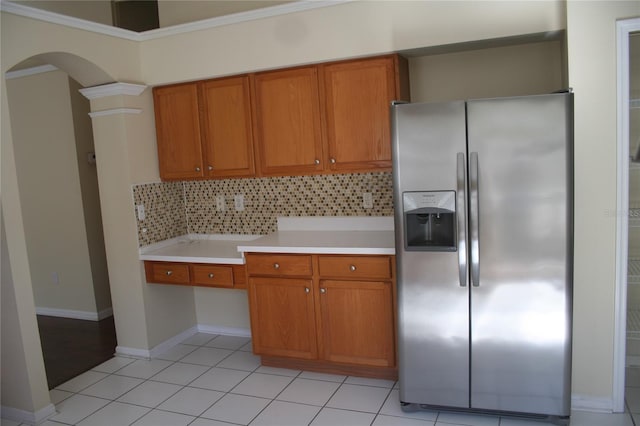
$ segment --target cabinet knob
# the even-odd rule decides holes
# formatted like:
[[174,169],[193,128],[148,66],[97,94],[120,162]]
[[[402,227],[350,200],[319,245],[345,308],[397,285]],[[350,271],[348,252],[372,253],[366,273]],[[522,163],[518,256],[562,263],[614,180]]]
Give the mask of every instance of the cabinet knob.
[[310,291],[311,290],[307,287],[305,287],[305,293],[309,293]]
[[315,159],[315,164],[320,164],[320,160],[319,159]]
[[196,167],[195,170],[196,172],[200,172],[201,171],[200,167]]
[[273,269],[279,269],[280,267],[279,263],[274,263],[273,267],[275,268]]
[[173,272],[174,271],[169,270],[167,272],[166,270],[166,275],[169,276],[171,276]]
[[213,273],[209,273],[208,276],[210,279],[214,278],[214,274]]
[[321,288],[320,291],[320,293],[324,294],[325,292],[326,294],[326,289],[325,288]]
[[350,265],[350,269],[352,272],[357,270],[355,269],[357,269],[355,265]]
[[213,166],[210,165],[206,168],[210,171],[213,170]]
[[336,163],[336,159],[335,158],[331,158],[330,161],[333,165],[334,164]]

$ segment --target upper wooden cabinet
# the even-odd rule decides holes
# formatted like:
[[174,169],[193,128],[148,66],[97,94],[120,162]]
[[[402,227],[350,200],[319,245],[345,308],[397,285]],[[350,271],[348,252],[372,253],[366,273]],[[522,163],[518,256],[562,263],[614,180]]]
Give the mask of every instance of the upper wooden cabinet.
[[166,180],[191,178],[203,176],[203,165],[197,83],[191,83],[161,87],[157,87],[153,90],[159,166],[161,178]]
[[302,174],[323,170],[323,150],[317,70],[316,66],[298,68],[260,73],[254,75],[254,101],[256,144],[261,175]]
[[263,72],[240,76],[154,88],[160,174],[164,180],[199,178],[293,175],[391,170],[391,143],[389,117],[389,106],[392,100],[409,100],[408,68],[406,59],[395,54],[378,57],[336,62]]
[[251,113],[249,78],[245,76],[231,78],[219,79],[202,82],[200,86],[200,102],[202,107],[203,127],[203,149],[205,156],[205,175],[213,177],[250,176],[255,175]]
[[160,176],[165,180],[202,178],[207,177],[222,177],[253,176],[255,172],[253,152],[249,81],[247,75],[192,83],[153,88],[154,97]]
[[389,105],[394,100],[408,100],[406,76],[406,62],[397,55],[378,58],[358,60],[322,65],[321,69],[326,121],[326,129],[328,152],[328,162],[330,169],[343,171],[391,169],[391,143],[389,119]]

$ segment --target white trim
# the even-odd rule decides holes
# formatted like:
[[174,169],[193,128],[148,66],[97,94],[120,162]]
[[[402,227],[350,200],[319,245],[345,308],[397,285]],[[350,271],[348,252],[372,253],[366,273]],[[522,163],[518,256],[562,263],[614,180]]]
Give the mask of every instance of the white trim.
[[198,324],[172,337],[157,345],[150,350],[119,346],[116,347],[116,355],[148,359],[156,357],[160,354],[190,337],[198,332],[210,334],[226,335],[242,337],[251,337],[250,329],[246,328],[241,328],[218,326],[211,326]]
[[128,347],[120,346],[116,346],[115,355],[131,357],[135,358],[139,358],[150,359],[151,357],[151,352],[148,350]]
[[50,403],[43,408],[35,412],[28,411],[6,406],[0,406],[0,416],[2,419],[6,419],[28,424],[39,424],[43,422],[48,418],[56,413],[55,405]]
[[322,8],[351,2],[356,0],[300,0],[294,2],[243,12],[211,18],[193,22],[162,28],[146,31],[139,34],[139,41],[151,40],[174,35],[239,23],[293,13]]
[[573,394],[571,398],[571,409],[573,410],[593,412],[604,413],[612,413],[613,401],[609,398],[600,398]]
[[625,404],[624,398],[625,394],[626,328],[627,282],[628,238],[628,218],[629,206],[628,193],[629,169],[629,36],[632,31],[640,31],[640,18],[616,21],[617,55],[617,180],[616,231],[616,264],[614,338],[613,359],[613,383],[611,407],[614,412],[624,412]]
[[198,332],[197,325],[190,328],[168,339],[152,348],[149,355],[153,358],[164,352],[174,346],[180,343]]
[[43,65],[12,71],[7,71],[5,74],[5,79],[9,80],[11,79],[20,78],[33,75],[49,72],[60,70],[58,68],[52,65],[48,64],[47,65]]
[[111,307],[98,312],[73,310],[53,308],[43,307],[36,307],[36,314],[40,315],[67,318],[94,321],[98,321],[113,315],[113,311]]
[[3,0],[0,3],[0,11],[65,26],[121,38],[126,40],[139,41],[151,40],[178,34],[207,29],[265,18],[332,6],[351,2],[356,0],[301,0],[280,5],[244,12],[237,13],[168,27],[151,30],[139,33],[124,29],[67,16]]
[[141,113],[142,109],[132,108],[116,108],[114,109],[104,110],[87,113],[92,118],[121,114],[137,114]]
[[139,96],[146,88],[148,86],[144,85],[120,82],[119,82],[79,89],[79,92],[89,100],[112,96],[121,95]]
[[208,325],[198,324],[197,327],[197,331],[203,333],[213,334],[234,336],[243,337],[251,337],[251,332],[249,328],[242,328],[219,326],[212,326]]

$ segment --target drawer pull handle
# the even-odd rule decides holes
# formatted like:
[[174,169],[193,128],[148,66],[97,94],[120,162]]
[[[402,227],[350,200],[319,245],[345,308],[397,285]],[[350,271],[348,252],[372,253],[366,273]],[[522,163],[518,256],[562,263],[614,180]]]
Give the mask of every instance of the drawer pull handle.
[[324,294],[325,292],[326,294],[326,289],[324,288],[322,288],[321,287],[320,292]]
[[309,293],[310,291],[311,290],[307,287],[305,287],[305,293]]
[[350,269],[352,272],[357,270],[355,269],[357,269],[355,265],[350,265]]
[[214,274],[213,273],[209,273],[208,276],[210,279],[214,278]]
[[273,267],[275,268],[273,269],[279,269],[280,267],[279,263],[274,263]]
[[169,276],[171,276],[173,272],[172,270],[168,270],[167,272],[166,270],[166,275]]
[[196,167],[195,170],[196,172],[200,172],[201,168],[200,170],[200,167]]

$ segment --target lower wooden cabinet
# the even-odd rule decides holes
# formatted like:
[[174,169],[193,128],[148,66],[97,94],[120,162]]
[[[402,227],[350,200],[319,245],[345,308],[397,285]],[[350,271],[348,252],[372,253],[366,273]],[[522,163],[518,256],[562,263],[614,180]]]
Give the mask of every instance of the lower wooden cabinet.
[[254,353],[262,356],[262,364],[282,367],[299,368],[328,372],[388,378],[397,377],[395,342],[395,279],[393,256],[352,256],[259,254],[247,253],[246,257],[248,276],[248,289]]
[[207,264],[173,262],[151,261],[144,261],[146,279],[148,283],[157,284],[168,284],[194,286],[232,288],[246,288],[246,274],[245,265],[229,265]]
[[320,315],[322,326],[323,358],[334,362],[385,367],[392,367],[395,361],[394,340],[393,302],[391,282],[378,282],[335,280],[320,280]]
[[252,343],[255,353],[261,353],[279,356],[313,359],[317,358],[317,349],[314,305],[313,296],[310,291],[313,286],[311,279],[293,278],[249,277],[252,332]]

